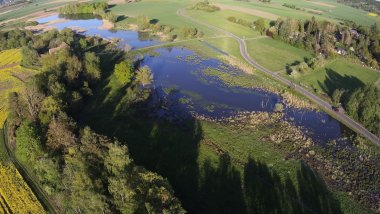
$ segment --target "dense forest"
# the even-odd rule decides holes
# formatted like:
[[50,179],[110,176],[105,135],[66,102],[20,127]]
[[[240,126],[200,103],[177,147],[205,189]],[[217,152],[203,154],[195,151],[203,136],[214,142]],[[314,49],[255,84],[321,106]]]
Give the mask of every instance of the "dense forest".
[[[12,135],[11,142],[20,161],[31,168],[45,191],[52,197],[59,208],[66,213],[185,213],[167,180],[157,174],[136,165],[130,156],[127,146],[116,139],[97,134],[88,127],[81,127],[74,118],[80,111],[86,99],[92,96],[93,88],[104,74],[101,65],[102,57],[98,57],[97,53],[102,52],[104,57],[121,61],[122,66],[117,66],[115,72],[128,73],[124,78],[124,84],[132,85],[132,77],[137,84],[143,84],[150,80],[150,72],[148,68],[143,68],[135,71],[131,64],[124,60],[122,54],[116,50],[107,42],[95,37],[87,38],[74,34],[72,30],[66,29],[60,32],[54,30],[38,35],[33,35],[28,32],[22,32],[23,35],[31,35],[27,40],[22,52],[24,66],[41,68],[41,73],[33,78],[28,82],[25,90],[19,93],[11,93],[9,100],[9,104],[12,111],[9,120]],[[21,33],[18,31],[5,33],[6,36]]]
[[375,24],[369,27],[358,25],[352,22],[347,22],[340,24],[336,24],[326,21],[318,21],[314,18],[307,20],[298,20],[289,18],[285,20],[281,19],[271,22],[271,27],[268,29],[267,34],[275,39],[281,40],[297,47],[304,48],[318,54],[322,54],[327,57],[329,57],[340,54],[345,55],[355,56],[370,67],[379,68],[380,56],[380,40],[379,31],[377,25]]

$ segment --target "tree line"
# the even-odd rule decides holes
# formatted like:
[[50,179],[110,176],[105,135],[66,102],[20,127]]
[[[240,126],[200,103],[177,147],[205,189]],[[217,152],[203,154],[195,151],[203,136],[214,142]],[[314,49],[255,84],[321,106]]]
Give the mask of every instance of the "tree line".
[[[65,213],[181,213],[185,212],[167,180],[161,176],[135,164],[129,153],[127,146],[117,140],[96,133],[89,128],[80,126],[73,117],[81,111],[83,104],[93,93],[94,88],[104,75],[101,63],[104,57],[116,57],[118,53],[110,44],[95,37],[85,37],[75,34],[71,29],[65,29],[60,32],[55,30],[40,34],[31,36],[29,43],[23,47],[23,65],[40,68],[42,72],[29,80],[24,91],[10,94],[9,102],[11,129],[12,137],[10,138],[15,148],[15,153],[19,160],[30,168],[36,176],[43,188]],[[128,89],[134,80],[138,84],[148,84],[151,79],[151,75],[149,69],[145,67],[138,69],[123,60],[114,70]],[[103,52],[102,58],[98,56],[97,52]]]
[[102,18],[114,23],[118,20],[118,16],[117,16],[113,13],[109,11],[107,11],[109,7],[109,5],[105,2],[95,2],[93,3],[72,3],[60,8],[58,10],[60,14],[70,14],[68,15],[77,14],[91,14],[101,16]]

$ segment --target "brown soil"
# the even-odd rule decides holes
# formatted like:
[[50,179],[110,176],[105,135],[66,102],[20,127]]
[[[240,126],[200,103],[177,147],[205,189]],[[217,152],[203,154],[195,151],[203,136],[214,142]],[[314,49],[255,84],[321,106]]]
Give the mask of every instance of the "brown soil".
[[101,27],[98,29],[102,29],[109,30],[113,28],[114,28],[114,24],[111,22],[107,20],[103,19],[103,21],[102,19],[103,23]]
[[123,4],[127,2],[124,0],[109,0],[108,3],[108,4],[112,4],[110,5],[115,4]]
[[268,12],[262,11],[255,9],[247,8],[236,6],[221,4],[217,3],[219,4],[213,4],[224,10],[232,10],[237,11],[264,18],[266,19],[275,20],[280,17],[276,15]]

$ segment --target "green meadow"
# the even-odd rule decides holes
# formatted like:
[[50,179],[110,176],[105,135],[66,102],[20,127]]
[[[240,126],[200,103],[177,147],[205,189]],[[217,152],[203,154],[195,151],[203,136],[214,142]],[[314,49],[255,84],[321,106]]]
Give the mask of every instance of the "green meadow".
[[380,72],[376,71],[364,66],[349,61],[344,59],[338,59],[330,62],[322,68],[311,71],[298,77],[297,80],[302,83],[320,91],[325,93],[330,94],[336,89],[341,89],[353,90],[357,88],[367,84],[371,84],[377,81],[380,77]]
[[284,70],[288,64],[291,64],[296,61],[303,61],[305,57],[311,57],[311,54],[305,50],[294,47],[281,41],[276,40],[268,38],[264,38],[262,39],[257,39],[247,40],[248,52],[250,54],[251,58],[264,67],[268,69],[273,71],[277,71]]

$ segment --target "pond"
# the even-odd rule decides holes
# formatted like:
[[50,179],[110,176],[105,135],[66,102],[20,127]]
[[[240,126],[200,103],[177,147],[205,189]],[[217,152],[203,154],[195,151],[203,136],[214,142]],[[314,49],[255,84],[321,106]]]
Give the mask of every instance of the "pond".
[[[217,78],[212,78],[203,74],[202,70],[209,67],[221,69],[225,68],[223,72],[242,72],[222,64],[219,60],[213,59],[202,59],[193,52],[184,48],[175,47],[173,48],[162,48],[155,50],[159,54],[146,55],[140,65],[146,65],[150,67],[154,75],[154,86],[158,97],[165,97],[170,106],[170,112],[176,114],[179,118],[189,112],[204,115],[213,118],[221,118],[233,115],[238,111],[257,111],[274,112],[276,103],[283,103],[282,99],[279,95],[259,89],[249,89],[245,88],[228,86]],[[284,119],[292,122],[296,125],[300,127],[315,141],[322,143],[331,140],[343,141],[344,132],[348,129],[326,113],[303,109],[301,110],[285,105],[284,112]]]
[[43,24],[47,24],[47,26],[53,27],[59,30],[66,28],[79,29],[84,30],[83,34],[91,36],[98,36],[107,39],[120,39],[119,45],[122,47],[128,44],[132,49],[136,48],[140,48],[154,45],[161,43],[158,41],[153,39],[146,33],[129,30],[117,30],[119,31],[112,30],[102,29],[103,21],[98,17],[91,15],[72,16],[62,15],[54,15],[46,17],[35,20],[39,23]]
[[[221,69],[225,72],[239,73],[240,71],[225,65],[218,60],[214,59],[203,59],[193,52],[187,49],[178,47],[172,48],[161,48],[156,50],[157,54],[146,55],[140,64],[150,66],[154,75],[154,84],[156,101],[165,102],[169,109],[158,112],[162,117],[184,117],[195,113],[214,118],[222,118],[233,115],[238,111],[258,111],[273,112],[276,103],[283,103],[282,99],[279,95],[259,89],[250,89],[228,86],[218,79],[207,76],[201,72],[208,67]],[[148,38],[140,33],[135,31],[113,31],[101,29],[103,23],[101,19],[93,16],[81,17],[71,17],[55,15],[38,19],[38,23],[45,23],[60,30],[66,28],[79,28],[85,30],[84,35],[96,35],[107,39],[118,38],[121,46],[128,44],[134,48],[139,48],[159,44],[159,42]],[[323,143],[332,140],[339,142],[345,142],[344,137],[348,129],[339,122],[324,112],[319,112],[305,109],[301,110],[287,106],[284,107],[284,120],[290,121],[300,128],[316,142]],[[58,22],[55,20],[62,20]]]

